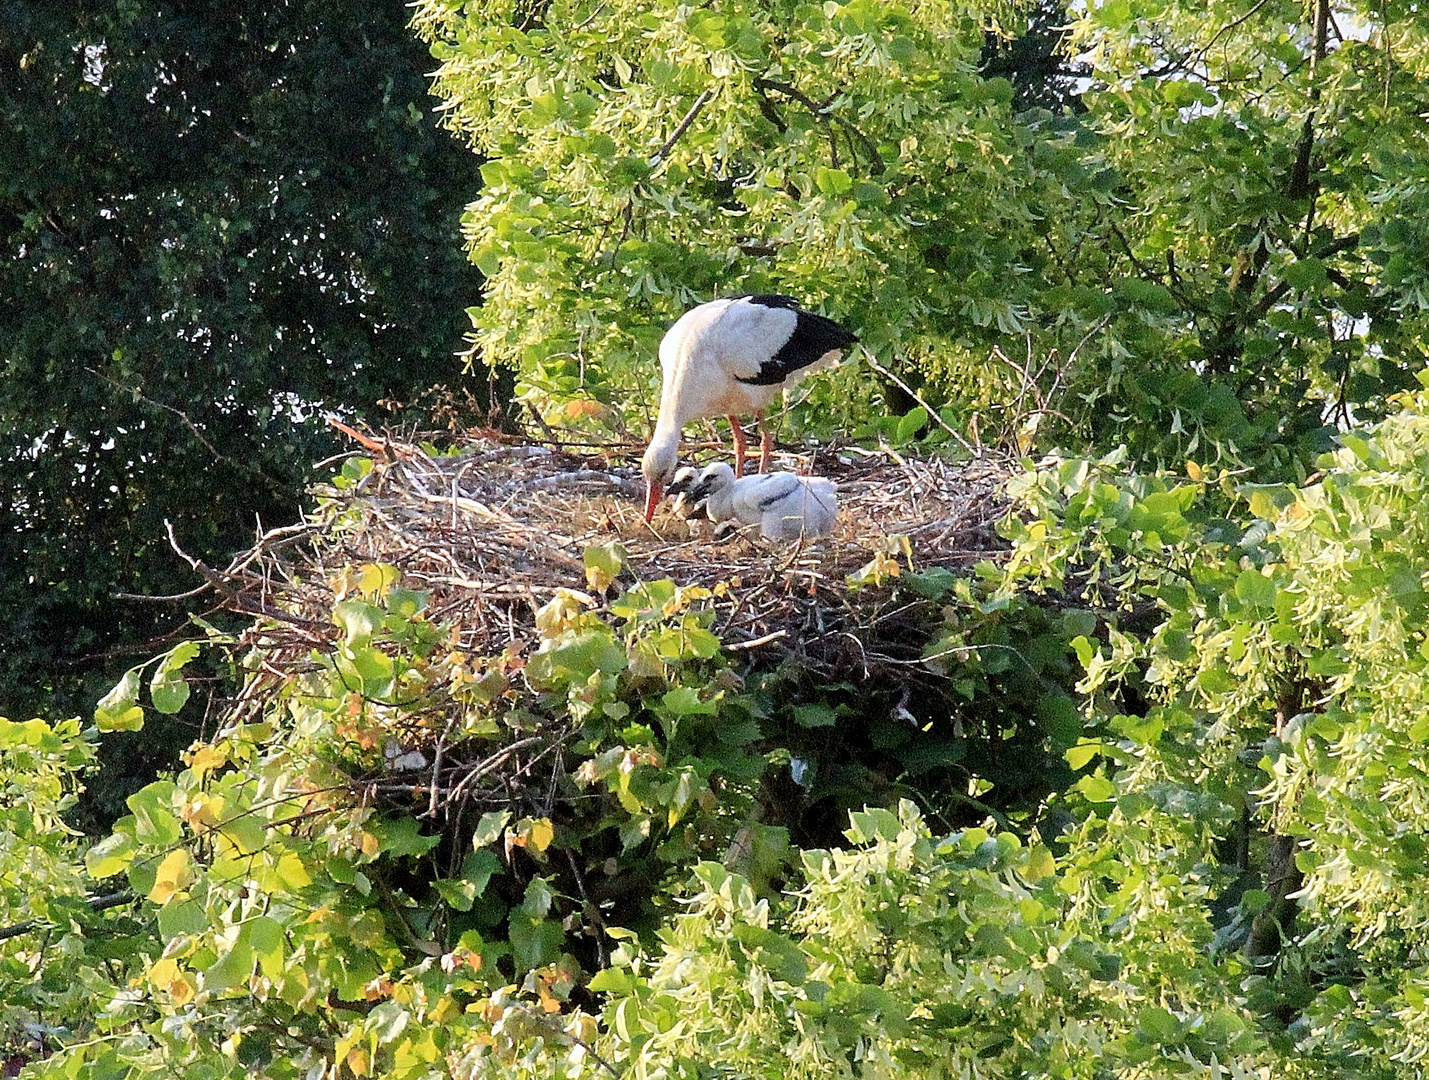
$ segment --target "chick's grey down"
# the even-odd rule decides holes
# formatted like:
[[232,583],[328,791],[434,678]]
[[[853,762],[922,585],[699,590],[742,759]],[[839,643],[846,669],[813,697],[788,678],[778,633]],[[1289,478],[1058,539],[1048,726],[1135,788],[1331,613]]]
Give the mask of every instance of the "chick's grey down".
[[697,473],[689,467],[679,469],[670,485],[671,493],[682,492],[694,503],[703,502],[710,519],[717,522],[735,520],[744,525],[758,525],[764,538],[775,540],[812,539],[831,534],[837,523],[838,503],[835,484],[826,478],[802,476],[786,472],[759,474],[736,478],[728,463],[716,462]]

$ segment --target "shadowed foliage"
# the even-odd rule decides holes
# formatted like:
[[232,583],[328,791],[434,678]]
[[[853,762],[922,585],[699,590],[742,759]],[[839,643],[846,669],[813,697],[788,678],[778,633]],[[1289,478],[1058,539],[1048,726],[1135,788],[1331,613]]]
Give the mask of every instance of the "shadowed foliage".
[[311,463],[333,452],[319,410],[334,406],[373,414],[382,399],[404,399],[456,375],[467,304],[475,302],[481,278],[459,253],[457,216],[477,184],[474,159],[435,127],[425,86],[428,58],[406,29],[407,12],[400,0],[377,0],[341,8],[298,0],[277,4],[9,3],[0,7],[0,277],[0,563],[8,569],[0,583],[0,704],[22,716],[45,700],[54,713],[82,712],[132,649],[183,625],[178,606],[115,602],[112,593],[177,593],[197,583],[165,538],[166,519],[188,552],[220,563],[250,539],[256,522],[291,522]]

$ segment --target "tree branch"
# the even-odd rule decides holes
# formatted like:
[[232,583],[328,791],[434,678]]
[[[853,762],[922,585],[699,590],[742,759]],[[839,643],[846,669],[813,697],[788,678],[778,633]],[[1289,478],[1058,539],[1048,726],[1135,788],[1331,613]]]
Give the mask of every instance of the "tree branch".
[[700,112],[713,97],[713,91],[705,89],[697,98],[665,143],[660,147],[649,161],[648,165],[652,170],[661,163],[692,124]]
[[816,120],[823,125],[830,141],[831,165],[839,168],[838,154],[833,128],[834,123],[841,125],[852,141],[854,135],[861,142],[869,160],[869,170],[872,175],[881,175],[885,170],[885,164],[874,143],[852,122],[832,111],[827,103],[821,105],[814,101],[792,84],[761,77],[755,79],[752,85],[761,98],[761,110],[769,119],[772,109],[764,92],[776,91],[802,104]]
[[[136,897],[132,890],[126,889],[117,892],[84,898],[92,911],[99,912],[133,901]],[[0,928],[0,941],[6,940],[42,929],[48,929],[53,924],[37,919],[31,919],[8,927]]]

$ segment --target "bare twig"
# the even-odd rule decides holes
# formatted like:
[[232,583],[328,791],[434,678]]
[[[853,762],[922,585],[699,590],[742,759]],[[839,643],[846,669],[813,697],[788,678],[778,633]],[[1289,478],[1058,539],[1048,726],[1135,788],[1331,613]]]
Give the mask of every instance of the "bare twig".
[[830,142],[831,166],[839,168],[837,147],[833,132],[833,123],[839,123],[851,141],[855,136],[862,145],[869,160],[869,172],[873,175],[880,175],[886,170],[886,166],[874,143],[865,133],[849,120],[830,109],[833,101],[837,99],[839,91],[835,91],[823,104],[815,102],[792,84],[761,77],[754,80],[751,86],[760,94],[764,105],[768,105],[765,91],[775,91],[802,104],[816,120],[824,126]]
[[218,461],[233,464],[237,464],[217,450],[187,414],[175,407],[151,398],[143,394],[136,386],[129,386],[87,365],[84,370],[139,400],[176,416],[180,419],[199,443]]
[[[93,911],[98,912],[134,901],[136,896],[131,889],[124,889],[117,892],[84,898],[86,905]],[[48,930],[52,924],[40,919],[32,919],[7,927],[0,928],[0,941],[6,940],[41,930]]]
[[976,457],[982,457],[982,448],[969,443],[961,434],[944,421],[939,413],[934,409],[914,390],[903,380],[895,374],[878,363],[866,347],[860,346],[861,352],[866,362],[876,371],[892,381],[924,408],[931,418],[968,451]]
[[731,643],[725,646],[726,651],[735,651],[751,649],[779,640],[788,636],[788,630],[782,628],[752,640]]
[[713,90],[706,89],[700,94],[664,144],[659,148],[648,162],[648,166],[653,169],[663,161],[692,124],[704,107],[713,98]]

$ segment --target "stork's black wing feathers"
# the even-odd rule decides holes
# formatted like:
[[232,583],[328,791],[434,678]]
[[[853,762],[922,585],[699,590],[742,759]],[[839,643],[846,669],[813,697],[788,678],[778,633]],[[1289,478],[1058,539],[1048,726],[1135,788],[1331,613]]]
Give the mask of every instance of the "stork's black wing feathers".
[[788,473],[784,475],[790,475],[792,483],[784,482],[758,502],[758,507],[761,512],[768,510],[789,496],[800,484],[797,478]]
[[749,385],[767,386],[781,384],[793,373],[816,362],[831,350],[843,349],[858,341],[857,336],[835,321],[824,316],[801,309],[795,299],[784,295],[747,296],[749,302],[768,307],[777,307],[793,310],[797,317],[794,330],[787,341],[762,365],[755,376],[737,380]]
[[731,299],[746,299],[751,303],[766,307],[778,307],[798,311],[800,307],[799,302],[796,298],[782,294],[768,294],[762,295],[742,294]]

